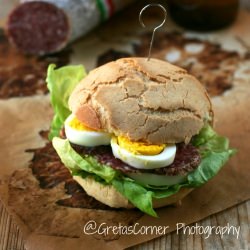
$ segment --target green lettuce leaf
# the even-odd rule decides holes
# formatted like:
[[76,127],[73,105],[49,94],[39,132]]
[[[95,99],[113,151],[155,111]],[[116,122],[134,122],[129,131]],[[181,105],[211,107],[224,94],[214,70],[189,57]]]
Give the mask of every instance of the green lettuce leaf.
[[75,170],[76,171],[82,170],[87,172],[96,174],[108,183],[112,180],[113,180],[115,176],[118,172],[106,165],[100,164],[94,157],[88,156],[82,156],[75,151],[71,146],[68,140],[67,139],[63,139],[56,137],[54,137],[52,141],[53,146],[64,164],[71,172]]
[[153,208],[152,199],[154,195],[153,191],[148,190],[144,187],[129,178],[124,177],[122,178],[113,180],[112,183],[115,189],[128,199],[134,206],[138,208],[145,213],[146,213],[152,216],[157,217],[157,215]]
[[54,116],[51,125],[49,136],[50,141],[54,137],[59,135],[60,130],[66,118],[70,115],[70,111],[68,105],[68,100],[70,95],[75,87],[80,81],[80,80],[84,78],[86,74],[84,67],[80,65],[78,66],[67,66],[56,69],[54,68],[57,67],[53,64],[48,67],[46,82],[47,82],[47,86],[50,92],[51,103],[54,111]]
[[192,172],[187,176],[187,180],[183,183],[159,189],[143,186],[137,183],[132,179],[121,174],[117,171],[106,165],[101,164],[93,157],[84,155],[83,156],[74,151],[68,140],[64,140],[59,138],[53,138],[53,145],[62,161],[70,170],[73,175],[81,175],[84,179],[88,176],[96,176],[95,180],[100,182],[103,184],[109,184],[114,186],[114,188],[130,201],[135,206],[145,213],[150,215],[156,217],[157,215],[152,206],[153,199],[166,198],[178,192],[183,187],[187,187],[194,188],[202,185],[215,176],[226,162],[236,151],[229,148],[228,138],[217,135],[216,133],[210,126],[206,126],[201,130],[200,134],[193,138],[192,143],[199,148],[203,159],[197,169]]
[[197,169],[188,175],[188,182],[191,187],[197,187],[202,185],[217,174],[223,165],[227,162],[229,158],[232,154],[233,150],[227,150],[224,152],[208,152],[201,162]]
[[202,158],[201,162],[197,169],[188,175],[188,182],[189,186],[193,187],[197,187],[202,185],[217,174],[222,167],[236,151],[235,149],[229,149],[229,140],[225,137],[219,136],[211,127],[207,125],[202,129],[198,135],[193,138],[192,143],[195,146],[199,148]]

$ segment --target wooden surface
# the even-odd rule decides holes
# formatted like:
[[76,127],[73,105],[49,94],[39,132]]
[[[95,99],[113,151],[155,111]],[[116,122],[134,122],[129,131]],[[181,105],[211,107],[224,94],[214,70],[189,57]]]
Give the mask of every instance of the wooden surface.
[[[245,250],[250,249],[250,200],[248,201],[233,207],[215,215],[210,216],[197,224],[204,226],[225,226],[228,222],[232,226],[240,226],[240,232],[239,239],[234,235],[226,235],[222,238],[216,234],[212,234],[208,239],[205,239],[205,235],[189,235],[181,233],[179,235],[175,232],[155,239],[149,242],[131,248],[131,250],[161,250],[166,249],[177,250],[201,250],[221,249],[232,250]],[[22,236],[16,225],[12,221],[5,208],[0,203],[0,250],[24,250],[24,244],[22,240]]]

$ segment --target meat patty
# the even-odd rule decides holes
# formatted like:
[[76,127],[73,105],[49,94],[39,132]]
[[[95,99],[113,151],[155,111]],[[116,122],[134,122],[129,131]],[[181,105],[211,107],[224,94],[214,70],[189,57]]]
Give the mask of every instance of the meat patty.
[[112,150],[110,146],[87,147],[71,144],[74,149],[81,155],[87,155],[95,157],[101,164],[105,164],[125,174],[130,173],[149,173],[161,175],[167,175],[171,176],[180,175],[185,175],[190,172],[197,168],[201,161],[201,157],[199,152],[197,148],[196,148],[191,144],[186,145],[183,143],[176,144],[177,148],[176,155],[174,161],[171,165],[165,167],[154,169],[139,169],[132,167],[118,159],[113,156]]

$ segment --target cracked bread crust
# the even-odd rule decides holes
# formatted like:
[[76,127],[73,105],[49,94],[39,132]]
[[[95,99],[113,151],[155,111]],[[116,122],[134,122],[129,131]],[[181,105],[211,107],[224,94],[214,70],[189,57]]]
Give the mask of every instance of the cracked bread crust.
[[188,74],[185,70],[178,67],[157,59],[137,58],[123,58],[106,64],[93,70],[80,82],[71,95],[69,101],[70,108],[77,118],[88,126],[95,129],[101,129],[112,134],[126,136],[132,141],[143,141],[151,144],[189,142],[192,136],[198,133],[207,121],[208,117],[213,118],[213,114],[211,102],[206,91],[196,78]]

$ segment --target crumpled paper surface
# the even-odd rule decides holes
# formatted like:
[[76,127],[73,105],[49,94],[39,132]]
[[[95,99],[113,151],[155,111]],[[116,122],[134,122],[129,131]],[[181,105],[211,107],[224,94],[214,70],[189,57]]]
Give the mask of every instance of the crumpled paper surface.
[[[39,190],[38,183],[28,168],[28,162],[32,157],[32,153],[25,153],[26,149],[44,146],[44,140],[39,136],[39,131],[48,129],[52,114],[47,96],[36,96],[38,97],[16,98],[1,102],[0,109],[1,153],[0,151],[1,198],[16,218],[21,229],[23,229],[28,249],[70,249],[77,249],[80,244],[87,247],[107,249],[111,247],[124,248],[151,239],[158,235],[136,235],[122,236],[115,240],[111,241],[100,240],[101,236],[84,235],[83,226],[89,220],[95,220],[99,222],[106,222],[108,217],[112,216],[110,212],[102,211],[97,212],[71,208],[61,208],[56,210],[53,200],[56,195],[63,195],[63,187],[48,191]],[[182,201],[182,207],[169,207],[158,209],[159,219],[143,216],[135,221],[142,225],[163,225],[171,227],[166,232],[174,231],[176,223],[181,222],[188,224],[206,217],[250,198],[249,187],[249,180],[250,176],[248,144],[250,137],[250,117],[249,113],[250,105],[248,98],[250,94],[249,79],[243,79],[243,68],[250,68],[250,61],[242,63],[242,68],[237,72],[238,77],[235,81],[235,87],[224,96],[213,98],[216,116],[216,130],[220,133],[229,137],[232,147],[239,149],[237,153],[215,178],[202,187],[195,190]],[[13,188],[20,189],[20,196],[25,187],[32,187],[37,186],[24,195],[31,198],[18,203],[17,197],[13,197]],[[48,211],[55,211],[52,218],[48,215]],[[16,169],[15,174],[22,178],[13,178],[13,173]],[[33,207],[32,203],[37,204],[41,202],[40,206]],[[43,208],[44,202],[48,204],[48,207]],[[10,183],[8,176],[12,175]],[[23,218],[26,213],[27,217]]]

